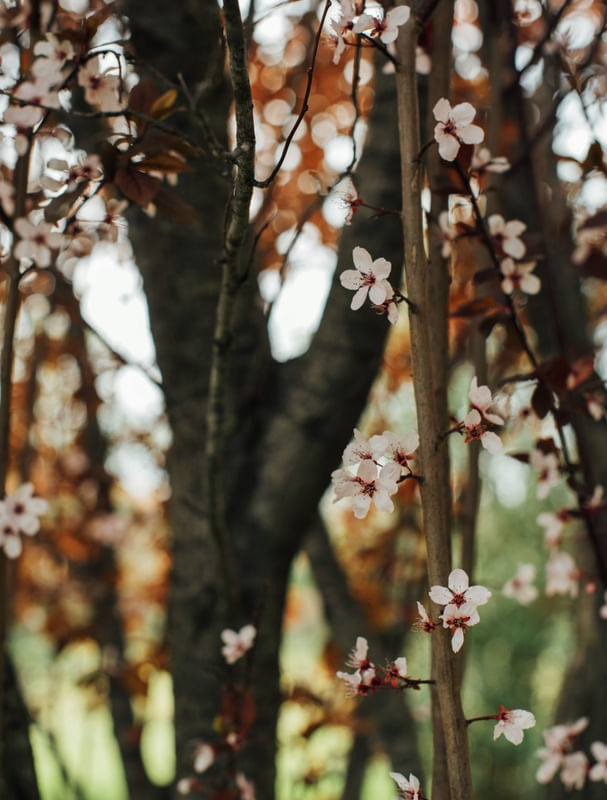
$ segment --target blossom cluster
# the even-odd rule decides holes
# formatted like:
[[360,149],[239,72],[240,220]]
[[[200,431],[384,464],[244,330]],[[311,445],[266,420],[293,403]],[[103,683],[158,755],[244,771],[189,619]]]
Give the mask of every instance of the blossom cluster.
[[380,435],[374,435],[368,440],[355,428],[354,433],[354,441],[345,448],[342,458],[344,465],[357,468],[356,474],[344,469],[335,470],[331,475],[335,493],[334,503],[345,497],[352,497],[352,509],[355,516],[361,520],[368,514],[372,501],[378,510],[392,512],[394,507],[391,497],[398,491],[398,483],[406,477],[414,477],[411,464],[419,444],[419,435],[414,431],[407,432],[400,438],[391,431],[385,431]]
[[484,448],[493,454],[502,452],[503,448],[500,438],[491,428],[495,426],[502,426],[505,420],[491,409],[494,404],[494,399],[488,386],[478,386],[478,379],[474,375],[469,392],[470,409],[462,422],[458,424],[455,430],[465,433],[465,442],[468,443],[475,440],[479,440]]
[[[430,588],[429,596],[432,601],[439,605],[444,606],[443,611],[439,618],[443,623],[443,627],[449,629],[451,636],[451,644],[453,652],[457,653],[463,645],[465,632],[471,627],[479,623],[480,619],[477,608],[487,603],[491,596],[491,591],[485,587],[480,585],[469,586],[469,577],[464,570],[458,568],[451,571],[448,578],[448,587],[435,585]],[[431,621],[422,604],[418,603],[421,620],[417,627],[431,633],[435,626]]]
[[25,483],[17,488],[15,492],[5,497],[0,503],[0,545],[7,557],[13,559],[18,557],[22,551],[22,545],[21,534],[32,536],[39,532],[40,526],[40,521],[39,517],[48,511],[48,503],[45,499],[33,496],[33,484]]
[[596,762],[593,766],[589,768],[589,759],[583,751],[575,748],[575,740],[587,727],[589,723],[589,717],[582,717],[574,722],[557,725],[544,731],[545,746],[539,749],[537,753],[542,762],[536,773],[537,780],[541,783],[550,783],[558,772],[561,780],[567,789],[582,789],[588,776],[594,782],[607,782],[607,745],[599,741],[593,742],[590,747],[591,752]]
[[381,689],[395,689],[418,688],[421,681],[407,677],[407,661],[406,657],[400,657],[391,662],[385,667],[377,667],[370,659],[368,653],[368,642],[364,637],[358,636],[354,647],[350,654],[346,663],[356,671],[352,673],[339,671],[335,674],[345,683],[349,693],[355,695],[369,695]]
[[398,36],[398,28],[407,23],[412,12],[408,5],[401,5],[381,12],[380,16],[364,13],[364,0],[357,2],[350,0],[339,0],[339,16],[331,24],[335,52],[333,58],[333,63],[338,64],[348,44],[354,44],[351,34],[362,34],[384,46],[392,44]]

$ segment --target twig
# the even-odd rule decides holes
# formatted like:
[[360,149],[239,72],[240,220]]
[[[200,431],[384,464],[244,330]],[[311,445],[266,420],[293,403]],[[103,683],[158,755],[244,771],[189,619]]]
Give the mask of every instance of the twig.
[[326,18],[331,4],[331,0],[326,0],[325,4],[314,43],[311,63],[307,70],[307,83],[300,111],[296,120],[285,140],[280,158],[272,171],[268,177],[261,181],[254,179],[254,186],[261,188],[267,188],[273,181],[283,165],[285,159],[290,145],[296,133],[308,110],[308,101],[310,96],[315,65],[321,36]]

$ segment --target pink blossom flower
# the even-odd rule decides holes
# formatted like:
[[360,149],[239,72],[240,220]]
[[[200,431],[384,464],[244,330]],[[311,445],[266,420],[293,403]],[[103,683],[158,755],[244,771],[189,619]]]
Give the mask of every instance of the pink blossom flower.
[[349,673],[338,671],[335,675],[345,683],[348,694],[353,695],[365,695],[373,693],[381,681],[376,676],[375,669],[371,667],[363,672],[359,670],[353,673]]
[[578,597],[580,572],[574,560],[570,554],[562,552],[558,552],[553,554],[546,565],[546,596],[559,595],[569,595],[573,598]]
[[502,216],[498,214],[493,214],[488,219],[489,232],[492,238],[494,244],[498,250],[515,259],[519,259],[523,257],[526,251],[526,247],[519,237],[527,227],[521,220],[511,220],[506,222]]
[[592,743],[590,747],[592,754],[597,762],[590,770],[589,774],[590,780],[598,782],[602,780],[607,784],[607,745],[601,742],[597,741]]
[[392,289],[387,279],[391,271],[391,264],[385,258],[379,258],[373,261],[368,251],[361,247],[354,247],[353,252],[353,259],[356,270],[347,270],[341,273],[340,280],[342,287],[356,291],[350,306],[352,310],[357,310],[362,306],[368,294],[372,304],[380,305],[391,295]]
[[11,96],[22,101],[34,103],[38,105],[28,105],[12,104],[5,112],[4,119],[6,123],[15,125],[19,131],[29,130],[41,121],[45,112],[40,106],[59,108],[59,101],[57,93],[51,89],[47,79],[42,76],[36,76],[34,81],[23,82],[16,89]]
[[588,772],[588,759],[582,751],[577,751],[573,753],[564,755],[560,775],[561,779],[567,790],[583,788]]
[[396,783],[398,787],[401,800],[420,800],[421,796],[420,782],[418,778],[410,772],[408,780],[402,773],[390,772],[390,776]]
[[546,547],[553,549],[559,547],[561,540],[561,533],[565,525],[571,518],[569,510],[565,508],[557,512],[543,512],[538,515],[537,519],[537,523],[545,528],[544,535],[544,540]]
[[503,173],[509,170],[511,165],[507,158],[502,156],[492,157],[490,150],[486,147],[476,147],[474,151],[471,163],[471,170],[477,172],[484,172]]
[[472,407],[478,411],[485,420],[495,425],[503,425],[504,421],[502,417],[489,411],[494,401],[489,387],[484,385],[479,387],[477,382],[477,378],[475,375],[472,380],[469,392],[469,400]]
[[589,721],[588,717],[581,717],[575,723],[560,724],[544,731],[545,747],[538,749],[537,754],[543,761],[535,775],[539,783],[547,783],[551,781],[562,764],[565,756],[572,752],[574,739],[587,727]]
[[501,705],[498,717],[498,721],[494,728],[493,739],[495,740],[503,734],[508,741],[515,745],[521,744],[524,736],[523,731],[535,726],[536,722],[535,716],[529,711],[518,709],[506,709]]
[[475,603],[470,602],[466,602],[462,605],[450,604],[446,606],[442,614],[439,618],[443,620],[443,627],[450,629],[452,638],[451,643],[452,649],[454,653],[459,652],[464,642],[464,635],[467,628],[479,623],[480,619]]
[[84,66],[78,70],[78,84],[83,87],[86,101],[92,106],[101,107],[107,111],[119,110],[119,98],[120,80],[118,75],[110,74],[108,70],[102,71],[100,66],[99,57],[89,59]]
[[37,42],[34,47],[34,55],[39,57],[32,63],[32,71],[35,76],[45,77],[53,85],[57,85],[62,79],[61,71],[68,61],[72,61],[75,57],[75,53],[72,45],[69,40],[60,40],[54,34],[47,32],[44,39]]
[[344,464],[349,465],[354,465],[364,460],[375,461],[383,455],[386,446],[385,437],[376,435],[367,440],[358,429],[354,429],[354,441],[347,445],[343,453],[342,459]]
[[537,495],[537,499],[545,499],[548,495],[551,489],[561,483],[561,479],[558,466],[558,459],[554,452],[545,453],[536,448],[532,450],[529,456],[529,464],[538,472]]
[[523,605],[528,605],[534,601],[538,595],[538,590],[533,584],[536,572],[536,567],[532,564],[520,564],[514,577],[507,581],[502,590],[503,595],[516,600]]
[[493,454],[501,453],[503,450],[503,445],[498,435],[491,431],[487,430],[486,426],[481,416],[480,412],[476,409],[471,409],[464,419],[463,423],[466,434],[465,442],[468,443],[476,439],[480,440],[483,447],[489,452]]
[[15,231],[20,238],[15,244],[14,253],[16,258],[30,259],[39,267],[43,268],[49,266],[51,262],[51,249],[59,248],[62,244],[64,238],[62,234],[53,231],[53,226],[43,221],[34,224],[23,216],[15,220],[14,227]]
[[372,500],[378,510],[389,512],[393,512],[394,506],[390,496],[396,493],[398,489],[395,472],[393,464],[389,464],[379,470],[379,477],[376,465],[372,461],[366,460],[360,462],[356,477],[343,470],[336,470],[331,474],[336,496],[334,502],[344,497],[353,497],[352,508],[355,517],[361,519],[367,516]]
[[432,586],[429,592],[430,599],[440,605],[454,605],[458,607],[467,604],[472,604],[475,606],[480,606],[486,604],[491,596],[491,592],[487,588],[480,585],[469,586],[469,578],[467,574],[464,570],[457,568],[450,572],[448,579],[448,588],[437,585]]
[[535,275],[531,274],[536,265],[536,262],[516,263],[510,258],[505,258],[500,265],[500,269],[503,276],[501,283],[501,287],[504,294],[510,295],[517,289],[529,295],[535,295],[540,291],[541,285],[540,279]]
[[7,496],[0,503],[0,516],[6,525],[7,521],[15,530],[30,536],[34,535],[40,530],[40,522],[39,517],[48,511],[48,503],[45,499],[33,496],[33,484],[28,482],[18,487],[15,492]]
[[453,161],[457,156],[462,142],[466,144],[478,144],[484,139],[484,133],[481,127],[472,124],[476,111],[470,103],[461,103],[452,108],[447,98],[441,98],[434,106],[433,113],[437,123],[434,130],[434,137],[438,144],[440,157],[447,161]]
[[418,613],[420,618],[413,627],[418,630],[428,633],[432,633],[436,629],[437,625],[430,618],[425,608],[421,602],[417,601],[417,605]]
[[22,543],[18,528],[16,527],[14,523],[8,516],[0,515],[0,546],[4,551],[7,558],[12,559],[18,558],[22,552]]
[[408,431],[400,438],[390,431],[384,431],[382,437],[385,442],[384,455],[406,469],[410,469],[410,464],[419,446],[419,434],[415,431]]
[[256,628],[251,624],[247,624],[237,632],[231,629],[224,629],[221,633],[221,638],[224,644],[221,650],[223,656],[228,664],[233,664],[247,653],[253,646],[256,635]]
[[358,636],[356,640],[355,646],[350,653],[346,662],[347,665],[363,673],[370,669],[374,670],[374,665],[368,657],[368,643],[365,637]]
[[410,8],[406,5],[402,5],[388,11],[382,20],[368,14],[362,14],[355,24],[353,29],[355,33],[368,32],[369,36],[378,38],[386,45],[395,41],[398,35],[398,28],[406,23],[410,17]]
[[457,233],[453,226],[451,225],[449,212],[446,209],[439,214],[438,220],[442,245],[441,246],[441,256],[446,259],[450,257],[453,251],[453,243],[457,238]]

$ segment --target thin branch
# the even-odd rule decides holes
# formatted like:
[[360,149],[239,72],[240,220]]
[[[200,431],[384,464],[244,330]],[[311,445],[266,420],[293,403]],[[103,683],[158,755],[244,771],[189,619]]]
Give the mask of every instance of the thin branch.
[[267,188],[273,181],[283,165],[285,159],[290,145],[296,133],[308,110],[308,101],[310,96],[315,65],[321,37],[325,21],[331,4],[331,0],[326,0],[319,26],[315,39],[311,63],[307,70],[308,77],[301,108],[292,128],[286,138],[283,147],[280,158],[272,171],[268,177],[261,181],[254,179],[254,186],[261,188]]

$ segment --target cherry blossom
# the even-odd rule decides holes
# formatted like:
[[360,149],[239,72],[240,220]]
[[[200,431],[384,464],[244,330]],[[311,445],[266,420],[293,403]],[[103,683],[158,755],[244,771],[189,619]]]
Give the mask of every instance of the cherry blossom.
[[483,447],[489,452],[493,454],[501,453],[503,450],[503,445],[498,435],[486,428],[480,413],[477,409],[472,409],[464,419],[463,424],[466,434],[465,443],[468,443],[476,439],[480,440]]
[[15,231],[20,238],[15,245],[14,252],[16,258],[30,259],[39,267],[44,268],[49,266],[51,262],[51,249],[59,248],[63,242],[64,238],[62,234],[53,231],[53,226],[43,221],[34,223],[23,217],[15,220],[14,227]]
[[382,20],[368,14],[362,14],[355,24],[353,29],[355,33],[368,32],[368,36],[377,37],[386,45],[395,41],[398,35],[398,28],[403,25],[409,20],[411,11],[408,5],[402,5],[388,11]]
[[101,107],[106,111],[119,110],[119,100],[120,78],[115,74],[109,74],[109,70],[101,71],[99,58],[95,57],[87,61],[84,67],[80,68],[78,72],[78,84],[83,87],[86,101],[92,106]]
[[503,587],[502,592],[505,596],[516,600],[523,605],[528,605],[534,601],[538,595],[538,590],[533,584],[536,572],[536,567],[532,564],[520,564],[514,577],[507,581]]
[[500,705],[500,710],[498,716],[498,721],[494,728],[493,739],[495,740],[503,734],[508,741],[515,745],[521,744],[524,736],[523,731],[535,726],[536,722],[535,716],[531,712],[520,709],[508,709]]
[[466,602],[462,605],[456,605],[453,603],[446,606],[442,614],[439,618],[443,620],[443,627],[450,629],[452,638],[451,643],[452,649],[454,653],[459,652],[464,642],[464,635],[467,628],[477,624],[480,620],[476,606],[473,602]]
[[400,438],[390,431],[384,431],[382,437],[385,442],[384,455],[406,469],[410,469],[410,464],[419,446],[419,434],[415,431],[408,431]]
[[473,376],[469,393],[469,400],[472,407],[478,411],[485,420],[495,425],[503,425],[504,421],[502,417],[488,410],[494,402],[491,392],[488,386],[478,386],[477,376]]
[[21,554],[23,549],[20,535],[18,529],[10,519],[4,515],[0,515],[0,546],[4,551],[7,558],[12,559],[18,558]]
[[346,45],[345,36],[354,28],[354,19],[359,12],[350,0],[340,0],[339,6],[340,8],[340,13],[339,17],[331,22],[331,26],[336,38],[332,40],[336,48],[332,61],[334,64],[338,64],[345,49]]
[[543,761],[535,775],[539,783],[549,783],[562,765],[566,755],[572,752],[574,739],[587,727],[589,721],[588,717],[581,717],[576,722],[558,725],[544,731],[545,747],[538,749],[537,754]]
[[561,511],[555,512],[543,512],[538,515],[537,519],[537,523],[544,528],[544,541],[547,548],[558,548],[561,541],[561,533],[565,525],[572,517],[568,509],[562,509]]
[[536,448],[532,450],[529,456],[529,464],[538,472],[537,495],[537,499],[545,499],[548,495],[551,489],[561,483],[557,455],[553,452],[545,453]]
[[415,623],[414,628],[427,633],[432,633],[437,627],[436,623],[432,621],[422,603],[417,600],[417,608],[420,619]]
[[28,105],[12,104],[6,111],[4,117],[5,122],[16,126],[18,130],[29,130],[41,121],[45,112],[40,106],[59,108],[59,101],[57,93],[53,91],[46,77],[38,75],[35,80],[21,83],[12,94],[13,97],[22,101],[34,103],[38,105]]
[[593,756],[597,762],[589,771],[589,778],[593,781],[603,781],[607,784],[607,745],[601,742],[597,741],[591,744],[590,749]]
[[421,796],[420,782],[418,778],[410,772],[408,780],[402,773],[390,772],[390,776],[396,783],[398,787],[401,800],[420,800]]
[[472,124],[476,111],[470,103],[461,103],[452,108],[447,98],[441,98],[434,106],[433,113],[437,123],[434,130],[434,137],[438,144],[440,157],[447,161],[454,161],[459,151],[461,143],[470,144],[478,144],[484,139],[484,133],[481,127]]
[[578,751],[564,756],[560,776],[561,779],[567,790],[583,788],[588,772],[588,757],[581,751]]
[[363,672],[359,670],[353,673],[349,673],[338,671],[335,675],[345,683],[348,694],[353,695],[359,694],[366,695],[374,692],[381,682],[376,676],[375,668],[369,668]]
[[60,40],[54,34],[47,32],[44,39],[37,42],[34,47],[34,55],[39,57],[32,63],[32,71],[35,76],[44,76],[53,80],[53,85],[57,85],[62,79],[61,72],[67,61],[72,61],[75,57],[75,53],[72,45],[69,40]]
[[357,310],[363,305],[368,293],[372,304],[381,305],[392,292],[392,288],[387,280],[391,270],[391,264],[385,258],[372,259],[368,251],[361,247],[354,247],[353,252],[353,259],[356,270],[347,270],[341,273],[340,281],[344,288],[356,291],[350,306],[352,310]]
[[255,627],[251,624],[247,624],[237,632],[231,629],[224,629],[221,633],[221,638],[224,644],[221,650],[223,656],[228,664],[233,664],[247,653],[253,646],[257,631]]
[[477,172],[492,172],[497,174],[507,172],[511,166],[507,158],[502,156],[492,156],[490,150],[486,147],[475,147],[471,163],[471,170]]
[[451,224],[450,219],[450,215],[448,211],[444,209],[439,215],[438,221],[439,225],[441,240],[441,256],[446,259],[450,257],[453,251],[453,243],[457,238],[457,233]]
[[361,519],[367,516],[372,500],[378,510],[389,512],[393,512],[394,506],[390,496],[396,493],[398,489],[394,464],[389,464],[381,468],[378,474],[376,465],[367,459],[360,463],[356,476],[352,475],[344,470],[336,470],[331,474],[336,496],[334,502],[336,502],[344,497],[353,497],[352,508],[355,517]]
[[500,265],[500,269],[503,276],[501,283],[501,287],[504,294],[510,295],[517,289],[529,295],[535,295],[540,291],[541,285],[540,279],[535,275],[531,274],[536,265],[536,262],[515,263],[512,258],[505,258]]
[[215,750],[212,745],[203,742],[196,745],[194,752],[193,767],[195,772],[202,773],[206,771],[215,762]]
[[562,765],[566,755],[573,751],[573,742],[578,734],[582,732],[588,725],[588,717],[580,717],[577,721],[561,725],[557,725],[544,731],[544,739],[546,746],[539,749],[536,754],[543,760],[535,776],[539,783],[550,783]]
[[375,461],[383,455],[386,446],[385,435],[379,436],[372,436],[370,440],[365,439],[363,435],[358,429],[354,429],[354,441],[347,445],[343,453],[342,459],[344,464],[349,465],[354,465],[364,460]]
[[431,600],[440,605],[454,605],[458,607],[467,604],[473,604],[477,606],[485,605],[491,597],[491,592],[487,588],[480,585],[469,586],[469,578],[467,574],[464,570],[457,568],[450,572],[448,579],[448,588],[437,585],[432,586],[429,593]]
[[4,500],[0,501],[0,517],[5,523],[9,523],[16,530],[30,536],[34,535],[40,530],[40,522],[39,517],[48,511],[48,504],[47,500],[33,495],[33,484],[28,482],[21,485],[11,494],[6,496]]
[[348,666],[353,667],[354,669],[363,673],[369,670],[374,670],[374,665],[368,657],[368,643],[365,637],[359,636],[358,635],[355,646],[350,653],[346,662]]
[[580,571],[571,555],[563,552],[559,552],[552,555],[546,566],[546,595],[550,596],[555,595],[569,595],[573,598],[578,597]]
[[505,254],[515,259],[520,259],[525,255],[526,249],[525,245],[519,237],[526,230],[526,225],[519,220],[511,220],[506,222],[502,216],[498,214],[493,214],[488,219],[488,225],[490,234],[496,248]]

